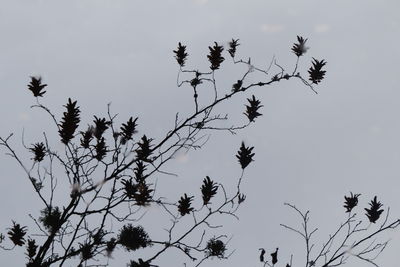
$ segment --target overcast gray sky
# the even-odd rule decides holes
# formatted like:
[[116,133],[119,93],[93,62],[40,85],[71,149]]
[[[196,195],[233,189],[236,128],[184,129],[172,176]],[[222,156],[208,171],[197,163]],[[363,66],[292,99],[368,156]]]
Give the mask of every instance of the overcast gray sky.
[[[21,152],[20,138],[23,128],[27,144],[35,142],[42,132],[51,130],[50,121],[43,113],[29,108],[34,102],[32,95],[25,89],[31,75],[41,75],[49,86],[44,102],[60,115],[68,97],[78,100],[87,122],[95,114],[106,114],[106,104],[112,101],[112,109],[122,117],[139,116],[141,130],[153,136],[159,136],[173,126],[175,112],[188,113],[193,102],[190,88],[176,88],[177,65],[171,53],[179,41],[188,46],[190,67],[207,67],[208,46],[215,41],[226,45],[231,38],[240,38],[239,57],[250,57],[256,65],[267,66],[274,55],[283,66],[292,67],[296,58],[289,50],[299,34],[307,38],[310,49],[300,63],[300,70],[305,73],[313,57],[327,60],[327,74],[316,95],[297,81],[282,82],[271,87],[257,88],[252,92],[263,102],[262,116],[251,127],[234,136],[227,133],[216,133],[202,151],[193,151],[167,169],[178,174],[179,178],[167,177],[176,191],[184,190],[191,180],[198,182],[207,174],[223,182],[238,174],[237,163],[233,155],[243,139],[255,148],[255,161],[246,174],[243,189],[248,197],[239,213],[240,222],[226,221],[226,232],[234,235],[229,247],[237,250],[227,262],[208,261],[203,266],[257,266],[258,248],[265,247],[269,252],[279,246],[284,262],[293,252],[295,262],[302,262],[304,254],[299,237],[280,228],[279,223],[287,222],[295,225],[293,212],[283,207],[284,202],[294,203],[301,209],[311,209],[312,224],[320,228],[316,242],[321,242],[344,219],[343,196],[350,191],[362,193],[361,204],[365,205],[376,194],[391,209],[393,218],[400,217],[399,192],[400,164],[399,81],[400,2],[393,0],[281,0],[277,1],[263,0],[149,0],[145,1],[93,0],[50,1],[42,0],[0,0],[0,91],[1,137],[16,132],[13,144]],[[0,229],[8,228],[12,219],[33,226],[27,214],[38,212],[33,207],[38,204],[22,172],[13,160],[1,154]],[[400,244],[400,235],[398,231],[391,233],[391,245],[380,257],[381,266],[395,266]],[[243,113],[245,95],[225,107],[235,121],[245,120]],[[0,252],[0,262],[5,266],[22,266],[21,252]],[[238,78],[231,70],[222,69],[217,76],[226,87]],[[24,196],[25,200],[11,207],[9,199],[17,194]],[[112,260],[111,266],[122,266],[130,257]],[[366,266],[364,262],[353,260],[348,264],[354,267]],[[162,265],[171,266],[178,263],[171,259]]]

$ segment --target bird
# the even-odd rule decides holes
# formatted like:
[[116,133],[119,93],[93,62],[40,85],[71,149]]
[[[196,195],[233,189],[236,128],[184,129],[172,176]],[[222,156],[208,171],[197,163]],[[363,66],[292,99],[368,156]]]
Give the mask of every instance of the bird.
[[278,255],[278,249],[280,248],[276,248],[276,251],[270,254],[272,258],[272,264],[275,265],[278,261],[277,257]]
[[264,255],[266,251],[264,251],[266,250],[262,248],[258,249],[261,250],[260,257],[260,261],[263,262],[264,262]]

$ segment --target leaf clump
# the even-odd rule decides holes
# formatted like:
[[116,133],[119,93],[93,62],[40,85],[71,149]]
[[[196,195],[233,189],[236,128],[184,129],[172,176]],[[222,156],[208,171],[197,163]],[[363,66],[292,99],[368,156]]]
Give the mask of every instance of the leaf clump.
[[203,204],[206,205],[210,203],[211,198],[215,196],[217,192],[218,188],[218,185],[211,180],[209,176],[205,176],[207,177],[203,180],[203,185],[201,186],[201,190],[202,194]]
[[181,216],[186,216],[184,215],[188,214],[194,210],[194,209],[191,205],[194,197],[188,197],[187,194],[184,194],[178,202],[178,211],[180,212]]
[[118,243],[125,247],[128,251],[134,251],[140,248],[144,248],[150,245],[151,245],[151,241],[148,235],[145,231],[142,226],[135,226],[135,227],[131,224],[127,224],[121,229],[119,234],[118,237]]
[[255,118],[256,118],[263,115],[257,111],[262,107],[260,100],[257,100],[253,94],[252,97],[253,98],[248,98],[249,105],[246,105],[246,111],[243,113],[246,115],[250,122],[254,122]]
[[28,227],[24,226],[21,227],[21,225],[16,223],[13,220],[13,225],[8,233],[9,239],[13,242],[15,246],[23,246],[25,243],[25,238],[24,238],[27,232],[26,229]]
[[224,58],[222,55],[223,50],[224,50],[223,46],[218,45],[218,43],[216,42],[214,42],[214,46],[212,48],[210,45],[209,50],[209,54],[207,57],[210,63],[211,63],[210,68],[212,71],[219,69],[219,68],[221,64],[224,60]]
[[61,142],[65,144],[68,144],[70,140],[74,137],[74,134],[79,125],[80,121],[80,117],[79,116],[80,110],[78,106],[77,105],[77,101],[71,102],[73,101],[69,98],[67,104],[63,107],[66,107],[67,111],[63,113],[63,117],[61,122],[59,126],[60,127],[59,134],[61,138]]
[[46,150],[45,146],[43,142],[33,144],[33,147],[29,148],[29,149],[34,155],[33,161],[39,162],[43,161],[44,158],[46,154]]
[[236,156],[240,164],[242,169],[245,169],[253,160],[254,155],[256,155],[251,151],[255,148],[253,147],[246,147],[243,141],[237,155]]
[[345,203],[344,208],[345,208],[347,213],[351,212],[353,208],[357,206],[358,202],[358,196],[359,198],[360,194],[353,194],[351,191],[349,197],[345,196]]
[[308,49],[305,45],[305,44],[307,40],[300,36],[297,36],[298,43],[294,43],[292,49],[291,49],[294,54],[298,57],[299,57],[305,54]]
[[365,207],[366,215],[371,223],[376,223],[376,222],[380,217],[380,216],[384,210],[380,208],[384,205],[382,203],[378,201],[376,195],[373,200],[369,203],[370,207],[369,209]]
[[207,243],[206,246],[205,253],[207,257],[216,257],[221,259],[224,258],[226,250],[226,246],[224,242],[220,240],[215,238],[211,238]]
[[52,233],[56,232],[59,228],[61,220],[61,212],[59,208],[57,207],[47,207],[42,210],[41,211],[41,215],[39,218],[39,220],[47,230],[51,233]]
[[121,143],[124,144],[129,140],[131,140],[133,135],[133,134],[137,133],[136,126],[137,128],[137,123],[138,118],[135,118],[133,121],[133,117],[129,117],[131,118],[125,123],[123,123],[120,129],[121,131]]
[[33,93],[34,97],[43,97],[44,93],[46,93],[47,92],[42,90],[48,85],[46,84],[42,84],[42,78],[40,77],[31,77],[31,80],[29,84],[28,85],[28,89]]
[[310,68],[308,72],[309,74],[309,80],[313,82],[311,83],[317,84],[321,82],[324,78],[326,71],[321,69],[326,65],[327,62],[323,60],[320,61],[314,58],[313,59],[312,65]]
[[188,54],[186,51],[186,46],[182,45],[179,41],[177,50],[172,51],[175,53],[175,58],[180,66],[183,67],[184,67]]
[[238,43],[239,39],[232,39],[229,43],[229,47],[228,51],[231,57],[234,58],[236,53],[236,51],[237,47],[241,44]]

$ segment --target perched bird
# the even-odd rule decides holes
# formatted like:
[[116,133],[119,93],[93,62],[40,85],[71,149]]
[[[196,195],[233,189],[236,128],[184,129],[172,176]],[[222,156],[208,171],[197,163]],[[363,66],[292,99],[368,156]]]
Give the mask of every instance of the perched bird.
[[263,262],[264,262],[264,256],[266,251],[264,251],[266,250],[262,248],[258,249],[261,250],[260,257],[260,261]]
[[280,248],[276,248],[276,251],[270,254],[272,259],[272,264],[275,265],[278,261],[278,257],[277,259],[278,253],[278,249]]

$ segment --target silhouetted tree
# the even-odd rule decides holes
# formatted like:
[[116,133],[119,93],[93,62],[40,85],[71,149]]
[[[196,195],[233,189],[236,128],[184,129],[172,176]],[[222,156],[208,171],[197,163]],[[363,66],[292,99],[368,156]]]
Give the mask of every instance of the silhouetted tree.
[[[257,87],[269,86],[285,80],[296,79],[317,94],[314,87],[324,79],[326,61],[313,59],[306,79],[298,70],[299,60],[307,51],[305,38],[299,36],[291,51],[297,56],[293,71],[287,71],[274,58],[267,69],[257,67],[251,63],[251,59],[237,59],[238,39],[232,39],[226,48],[216,42],[208,49],[209,70],[185,69],[189,55],[184,44],[179,43],[173,54],[179,66],[177,87],[187,86],[193,89],[194,110],[186,117],[180,119],[177,113],[174,126],[159,140],[149,137],[151,133],[138,135],[141,119],[132,117],[118,126],[108,105],[107,117],[94,117],[93,122],[82,130],[81,111],[77,101],[68,100],[62,118],[58,120],[53,112],[39,101],[45,96],[47,84],[43,84],[41,77],[32,77],[28,87],[36,99],[34,107],[45,111],[53,121],[60,141],[63,146],[62,151],[56,151],[45,135],[43,139],[26,148],[28,152],[33,154],[32,163],[25,163],[10,145],[11,135],[0,139],[0,143],[23,169],[43,207],[35,216],[31,216],[38,229],[30,229],[13,221],[7,233],[9,241],[0,233],[1,248],[6,249],[25,246],[26,265],[32,267],[57,266],[105,266],[109,264],[110,257],[115,249],[122,248],[128,251],[135,251],[134,258],[127,265],[136,267],[158,266],[160,256],[172,250],[178,250],[197,267],[209,258],[227,259],[230,255],[227,237],[218,226],[211,224],[224,214],[236,218],[236,212],[246,198],[240,187],[247,167],[255,160],[254,147],[242,143],[236,155],[241,168],[233,190],[229,190],[206,174],[199,176],[198,192],[185,193],[168,200],[163,193],[163,188],[157,188],[154,175],[163,173],[162,169],[178,152],[201,148],[204,144],[202,132],[222,130],[232,133],[247,127],[261,116],[261,101],[253,95],[247,101],[242,112],[247,118],[243,125],[224,127],[218,123],[228,120],[228,115],[223,116],[215,111],[215,107]],[[315,265],[321,259],[325,259],[321,266],[336,266],[344,263],[346,242],[329,257],[336,234],[332,235],[315,259],[311,259],[310,237],[315,231],[308,232],[308,213],[302,213],[295,206],[289,205],[303,217],[304,233],[288,226],[284,226],[300,234],[307,242],[307,267]],[[159,206],[171,223],[159,226],[167,231],[163,240],[152,239],[151,231],[142,220],[146,215],[146,208],[151,205]],[[215,75],[226,63],[226,56],[231,57],[233,65],[243,65],[247,67],[242,76],[233,80],[232,91],[225,91],[218,88]],[[358,202],[358,194],[346,198],[345,207],[350,216],[337,232],[349,226],[349,237],[356,233],[365,233],[357,227],[351,228],[354,222],[353,210]],[[382,213],[382,205],[375,197],[366,211],[370,222],[376,223]],[[351,245],[354,249],[381,232],[399,226],[397,221],[369,234],[361,237]],[[197,88],[207,84],[214,90],[212,100],[205,102],[199,101]],[[271,265],[265,257],[265,249],[261,249],[260,261],[265,265],[273,266],[279,263],[278,249],[270,253]],[[254,72],[262,74],[264,78],[254,82],[250,76]],[[141,250],[148,250],[147,256],[135,253]],[[371,250],[355,255],[361,258]],[[176,231],[183,224],[186,230]],[[66,180],[70,188],[63,187]],[[27,168],[27,164],[33,164],[33,168]],[[381,249],[384,243],[373,250]],[[286,266],[292,266],[292,259]]]
[[[344,220],[321,244],[317,244],[314,240],[314,236],[319,228],[309,228],[310,220],[309,211],[303,212],[295,206],[287,203],[284,204],[294,210],[301,218],[301,228],[280,224],[285,228],[298,234],[305,242],[305,255],[306,261],[302,266],[308,267],[319,266],[323,267],[338,266],[344,265],[350,257],[355,257],[373,266],[378,266],[375,261],[388,244],[387,240],[379,241],[379,234],[385,231],[399,227],[400,223],[400,218],[389,222],[389,208],[387,209],[385,217],[381,219],[381,224],[376,226],[373,225],[380,219],[383,212],[382,203],[378,202],[376,195],[370,203],[370,209],[365,208],[366,214],[362,216],[358,216],[354,210],[358,205],[359,194],[350,193],[350,196],[345,196],[344,208],[347,215]],[[264,262],[264,266],[274,266],[274,257],[272,253],[272,265],[267,261]],[[286,266],[292,266],[292,260],[293,256],[290,256],[290,262]]]

